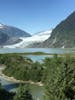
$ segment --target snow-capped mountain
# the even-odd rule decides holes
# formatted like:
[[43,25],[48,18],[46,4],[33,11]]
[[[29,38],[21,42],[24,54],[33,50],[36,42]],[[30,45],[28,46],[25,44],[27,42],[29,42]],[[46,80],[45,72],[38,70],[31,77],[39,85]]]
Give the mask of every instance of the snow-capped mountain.
[[25,37],[27,38],[23,37],[20,37],[21,40],[23,40],[19,43],[12,45],[8,45],[3,47],[6,48],[6,47],[9,48],[22,48],[27,47],[32,44],[36,43],[40,43],[48,39],[51,35],[52,30],[46,30],[48,31],[43,31],[36,34],[32,35],[32,37]]

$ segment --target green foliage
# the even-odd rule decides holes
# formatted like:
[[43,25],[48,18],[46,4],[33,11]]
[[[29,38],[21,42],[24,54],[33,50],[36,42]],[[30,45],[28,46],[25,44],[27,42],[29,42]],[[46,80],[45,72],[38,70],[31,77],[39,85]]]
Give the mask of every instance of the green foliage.
[[24,85],[22,85],[18,88],[17,93],[14,98],[14,100],[33,100],[32,96],[29,90],[29,86],[27,85],[22,86]]
[[36,62],[32,63],[34,62],[29,58],[21,56],[18,54],[19,55],[15,54],[5,54],[3,55],[4,54],[0,55],[0,62],[1,64],[5,64],[6,66],[5,71],[4,69],[3,73],[9,76],[12,76],[19,80],[23,80],[26,81],[30,80],[38,82],[42,80],[43,73],[43,69],[44,71],[42,64],[41,66],[40,62]]
[[47,66],[48,64],[46,71],[47,69],[46,73],[47,72],[45,84],[45,88],[46,92],[45,90],[46,95],[45,96],[45,100],[74,100],[75,98],[75,58],[71,57],[67,56],[69,57],[59,58],[57,57],[56,59],[55,57],[50,60],[49,59],[49,63],[47,58],[46,60],[48,61],[46,62],[45,63]]
[[[6,69],[3,71],[6,75],[15,77],[17,79],[27,81],[27,80],[31,80],[35,82],[39,82],[42,81],[44,85],[45,89],[45,94],[44,96],[45,100],[75,100],[75,57],[68,56],[58,57],[58,56],[56,53],[53,58],[45,58],[43,61],[43,63],[37,62],[33,62],[29,59],[21,57],[23,56],[18,55],[16,56],[12,54],[13,55],[8,55],[4,54],[6,55],[0,55],[0,62],[1,64],[5,64],[6,65]],[[23,87],[21,86],[18,91],[18,92],[14,98],[14,100],[33,100],[28,88],[27,89],[24,85]],[[27,98],[32,98],[30,99],[25,99]]]
[[43,73],[42,73],[44,69],[43,69],[42,65],[38,62],[35,62],[35,64],[34,62],[30,71],[30,78],[32,81],[36,81],[37,82],[38,81],[39,83],[42,79]]

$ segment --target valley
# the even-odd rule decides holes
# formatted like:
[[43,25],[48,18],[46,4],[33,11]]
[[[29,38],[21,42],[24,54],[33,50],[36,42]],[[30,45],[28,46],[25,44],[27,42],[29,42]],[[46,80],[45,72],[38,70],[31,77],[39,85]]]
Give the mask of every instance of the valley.
[[[74,37],[74,29],[75,23],[74,25],[75,16],[75,12],[74,12],[65,20],[58,25],[54,28],[56,29],[39,32],[31,36],[29,33],[25,33],[25,32],[14,27],[9,26],[1,24],[0,27],[0,41],[1,45],[0,52],[0,86],[2,90],[0,91],[7,91],[4,93],[8,93],[9,95],[9,99],[11,95],[11,100],[15,100],[15,98],[19,95],[19,91],[22,96],[23,94],[22,92],[26,93],[27,91],[28,95],[26,96],[31,95],[31,99],[38,100],[42,100],[46,98],[46,100],[57,98],[57,100],[59,100],[62,98],[62,100],[66,99],[65,100],[73,100],[70,98],[74,98],[74,95],[69,95],[68,92],[74,94],[74,87],[73,82],[74,84],[74,80],[75,70],[74,72],[75,66],[75,56]],[[70,24],[73,24],[70,28],[69,27]],[[64,96],[61,97],[61,94],[62,95]],[[21,31],[21,35],[20,33]]]

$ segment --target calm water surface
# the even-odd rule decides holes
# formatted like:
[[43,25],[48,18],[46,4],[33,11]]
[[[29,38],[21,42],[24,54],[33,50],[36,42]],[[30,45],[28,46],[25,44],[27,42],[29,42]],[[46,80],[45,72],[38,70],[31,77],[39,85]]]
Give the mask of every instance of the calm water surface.
[[57,53],[57,54],[70,53],[75,53],[75,49],[68,49],[54,48],[16,48],[14,49],[10,48],[12,49],[6,48],[1,48],[0,51],[0,53],[18,53],[31,52],[42,52],[54,54]]
[[27,57],[33,60],[33,62],[40,61],[38,62],[43,62],[44,58],[49,57],[50,58],[54,56],[52,55],[27,55],[23,57]]
[[[40,99],[38,100],[43,100],[43,97],[44,91],[43,87],[42,87],[35,85],[30,85],[30,89],[33,96],[33,98],[37,100],[36,98]],[[8,91],[16,91],[19,84],[18,84],[8,81],[1,76],[0,77],[0,82],[4,88]]]

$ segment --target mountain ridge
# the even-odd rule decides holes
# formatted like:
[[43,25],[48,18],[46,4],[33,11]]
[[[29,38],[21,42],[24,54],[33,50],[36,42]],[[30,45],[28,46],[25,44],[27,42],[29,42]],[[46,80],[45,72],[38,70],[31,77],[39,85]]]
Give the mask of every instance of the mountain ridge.
[[[5,25],[0,23],[0,35],[1,37],[5,36],[4,35],[9,38],[7,39],[5,38],[0,38],[0,45],[6,45],[9,44],[7,45],[14,44],[21,41],[20,37],[28,37],[32,36],[28,33],[20,29],[13,26]],[[3,39],[4,41],[1,40]],[[3,36],[2,36],[2,35],[3,35]]]
[[74,48],[75,46],[75,11],[70,15],[69,15],[66,19],[61,22],[54,28],[52,32],[51,37],[50,36],[47,40],[40,44],[36,45],[36,47],[42,47],[57,48]]

